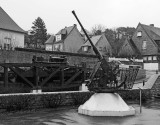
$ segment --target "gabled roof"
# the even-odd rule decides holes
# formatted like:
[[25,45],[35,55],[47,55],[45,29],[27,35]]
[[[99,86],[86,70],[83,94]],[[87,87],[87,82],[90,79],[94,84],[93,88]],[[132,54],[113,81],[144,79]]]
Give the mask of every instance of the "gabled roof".
[[[128,56],[126,55],[131,56],[136,56],[140,57],[141,54],[137,47],[131,38],[127,37],[129,38],[126,38],[124,42],[123,43],[123,44],[120,49],[119,51],[119,55],[120,57],[124,56]],[[130,50],[131,48],[131,52]]]
[[47,44],[53,44],[55,41],[55,36],[53,35],[51,35],[49,39],[44,43]]
[[65,28],[60,30],[56,35],[61,35],[59,34],[64,35],[66,35],[64,36],[66,37],[62,39],[60,41],[56,41],[54,42],[55,44],[58,43],[64,42],[65,39],[66,38],[67,38],[67,37],[74,28],[75,26],[76,28],[76,24],[72,25],[74,26],[65,27]]
[[[100,39],[102,35],[96,35],[98,36],[93,36],[90,38],[93,44],[96,45],[99,40]],[[85,44],[81,46],[91,46],[90,42],[89,41],[88,39]]]
[[159,47],[160,47],[160,44],[157,42],[160,42],[160,28],[152,26],[141,24],[140,24],[147,34],[149,38],[150,36],[150,38],[153,42],[155,44]]
[[3,29],[17,32],[24,33],[25,33],[25,31],[17,25],[5,11],[0,7],[0,29]]
[[128,39],[128,42],[135,53],[136,55],[140,55],[141,54],[139,50],[135,44],[132,39]]
[[160,28],[148,25],[142,24],[141,24],[146,31],[146,32],[150,34],[152,32],[153,32],[158,35],[160,36]]

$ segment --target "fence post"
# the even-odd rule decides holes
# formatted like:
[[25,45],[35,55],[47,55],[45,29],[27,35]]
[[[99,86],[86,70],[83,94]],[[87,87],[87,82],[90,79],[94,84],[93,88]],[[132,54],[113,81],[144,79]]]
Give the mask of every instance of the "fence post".
[[138,87],[140,91],[140,103],[139,101],[140,107],[140,114],[142,111],[142,89]]
[[83,68],[83,83],[86,79],[86,75],[87,71],[86,67],[86,63],[85,62],[82,64]]

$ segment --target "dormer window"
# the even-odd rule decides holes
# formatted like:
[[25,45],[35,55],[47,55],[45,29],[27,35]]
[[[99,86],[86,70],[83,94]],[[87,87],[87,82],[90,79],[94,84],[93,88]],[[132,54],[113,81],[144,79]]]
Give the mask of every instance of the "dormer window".
[[140,31],[137,32],[137,37],[142,37],[142,32]]
[[104,49],[101,47],[99,47],[99,51],[102,51]]
[[87,52],[88,50],[88,46],[84,46],[83,49],[84,52]]
[[61,34],[57,35],[56,36],[56,41],[60,41],[61,39]]

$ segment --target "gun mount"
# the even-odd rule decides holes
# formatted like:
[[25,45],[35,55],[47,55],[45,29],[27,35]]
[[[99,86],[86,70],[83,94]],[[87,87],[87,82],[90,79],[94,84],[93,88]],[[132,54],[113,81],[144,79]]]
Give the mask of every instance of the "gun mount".
[[[91,45],[93,49],[93,50],[98,57],[99,61],[98,62],[94,67],[92,72],[90,75],[88,80],[86,80],[86,85],[90,91],[105,93],[108,92],[113,92],[121,90],[131,89],[132,88],[138,72],[138,67],[131,67],[127,69],[121,69],[120,70],[119,65],[115,64],[117,63],[111,62],[109,63],[101,54],[98,50],[94,45],[90,38],[86,32],[83,26],[77,16],[75,12],[76,11],[72,11],[72,12],[82,29]],[[97,79],[96,80],[95,75],[99,69],[100,73],[101,71],[101,76]],[[120,80],[117,79],[120,78]]]

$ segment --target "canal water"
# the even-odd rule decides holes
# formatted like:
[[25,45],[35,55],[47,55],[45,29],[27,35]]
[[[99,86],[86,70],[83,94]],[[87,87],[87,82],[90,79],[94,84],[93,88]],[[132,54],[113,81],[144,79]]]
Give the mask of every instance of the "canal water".
[[136,116],[118,117],[94,117],[82,115],[77,113],[77,108],[73,109],[74,108],[69,108],[54,110],[53,109],[40,111],[24,113],[14,113],[2,115],[0,117],[0,125],[160,125],[160,99],[151,99],[153,100],[148,100],[148,101],[142,104],[142,113],[140,113],[140,108],[138,103],[132,102],[128,102],[127,101],[128,105],[132,105],[136,110]]

